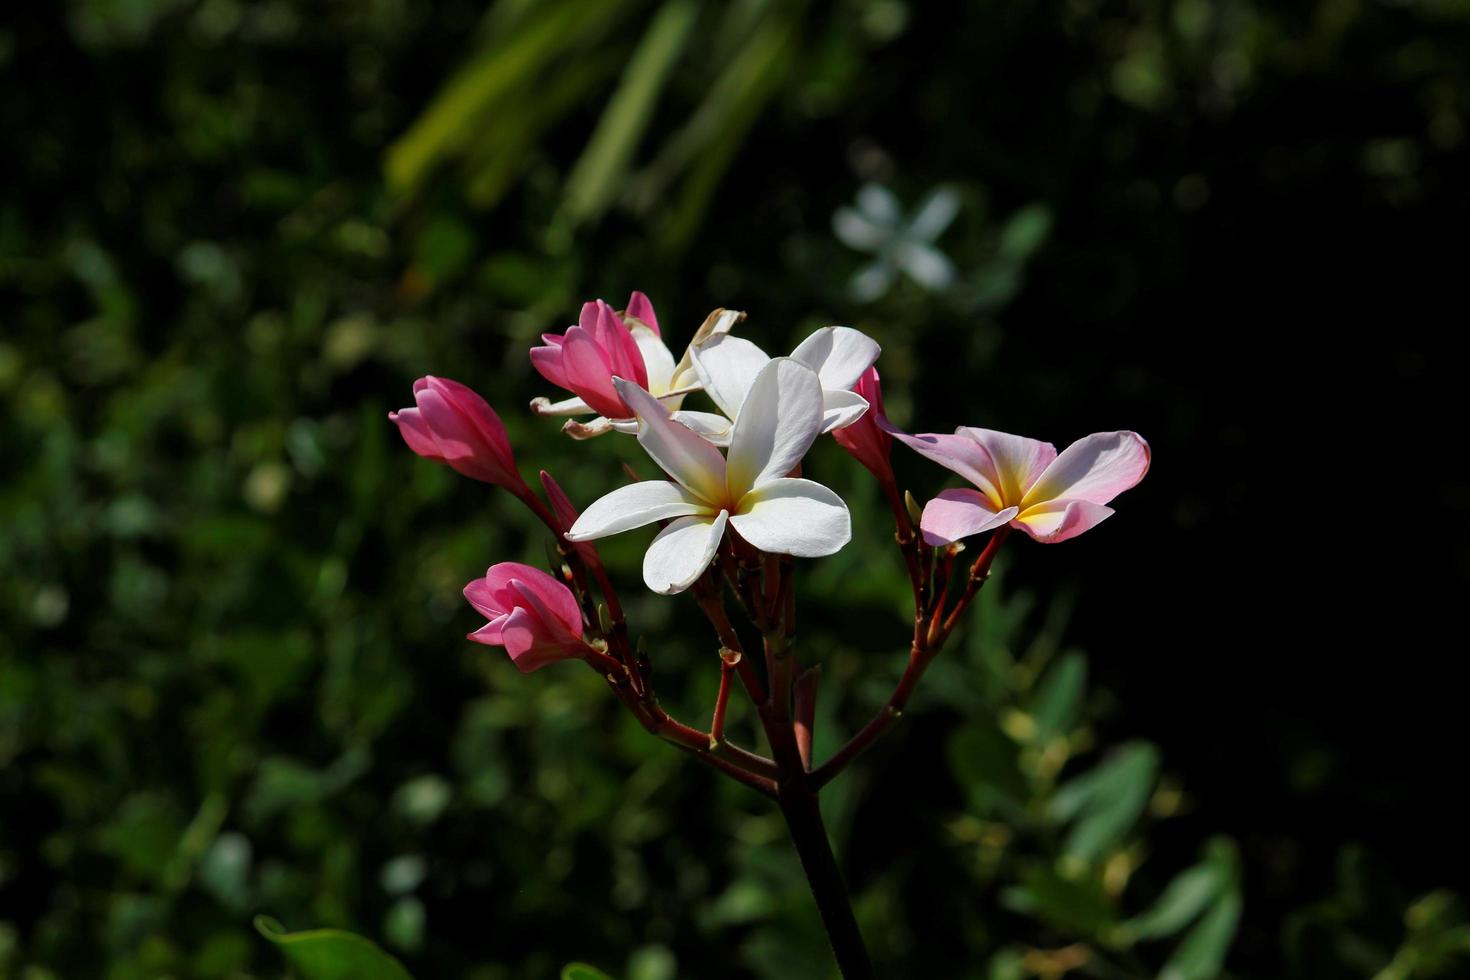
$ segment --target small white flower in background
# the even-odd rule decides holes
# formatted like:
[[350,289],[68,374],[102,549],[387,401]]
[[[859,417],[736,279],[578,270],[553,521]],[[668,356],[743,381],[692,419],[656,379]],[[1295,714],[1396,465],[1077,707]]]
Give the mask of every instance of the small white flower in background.
[[[799,344],[789,357],[816,372],[821,388],[823,412],[821,434],[852,424],[868,410],[868,402],[851,389],[882,352],[875,340],[855,329],[842,326],[820,328]],[[721,426],[710,424],[707,417],[702,417],[695,429],[716,445],[728,445],[733,425],[753,388],[754,381],[772,359],[753,342],[727,334],[713,337],[690,350],[693,367],[704,390],[730,421]]]
[[849,284],[849,293],[860,302],[872,302],[887,293],[901,271],[926,290],[937,291],[946,288],[954,281],[955,271],[951,260],[933,244],[955,219],[961,204],[959,195],[947,186],[931,190],[909,218],[905,218],[901,204],[892,192],[878,184],[868,183],[859,190],[854,207],[841,207],[833,216],[833,227],[835,235],[851,249],[875,255],[874,260],[856,273]]
[[691,429],[673,420],[666,406],[639,385],[616,378],[618,393],[638,418],[638,442],[672,480],[641,481],[612,491],[588,506],[566,534],[569,541],[588,541],[664,520],[671,521],[652,541],[643,564],[644,581],[655,593],[672,594],[687,590],[713,561],[728,524],[761,552],[816,558],[837,552],[852,536],[847,506],[835,492],[813,481],[786,476],[800,463],[823,426],[823,389],[815,371],[790,357],[769,360],[756,374],[732,432],[727,457]]

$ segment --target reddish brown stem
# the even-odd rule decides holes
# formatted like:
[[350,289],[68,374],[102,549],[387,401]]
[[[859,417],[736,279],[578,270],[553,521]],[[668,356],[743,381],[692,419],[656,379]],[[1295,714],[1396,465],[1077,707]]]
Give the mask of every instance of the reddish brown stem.
[[712,744],[717,744],[723,741],[726,715],[734,670],[733,666],[727,659],[722,665],[718,691],[712,717],[709,739]]
[[649,732],[697,756],[729,775],[739,774],[740,781],[769,796],[774,795],[779,769],[773,761],[723,740],[712,742],[710,735],[681,722],[669,714],[654,700],[638,696],[626,683],[626,675],[608,674],[607,679],[615,694]]
[[841,971],[846,980],[869,980],[873,971],[821,819],[815,787],[810,781],[811,714],[814,707],[815,671],[803,676],[796,698],[797,720],[792,719],[792,676],[797,666],[791,644],[794,622],[791,566],[779,566],[781,582],[772,603],[769,581],[760,593],[750,591],[749,563],[736,560],[733,544],[729,560],[721,562],[723,571],[753,620],[762,629],[770,683],[769,695],[755,674],[725,610],[717,572],[701,581],[694,589],[697,601],[725,647],[737,661],[737,668],[766,734],[777,770],[776,797],[788,826]]
[[820,680],[821,669],[819,664],[801,673],[795,684],[795,710],[794,723],[797,745],[804,769],[810,772],[812,764],[812,746],[814,735],[814,718],[818,684]]
[[937,637],[931,627],[930,634],[930,644],[936,646],[941,645],[958,624],[961,617],[980,588],[988,578],[996,555],[1011,531],[1009,525],[1004,525],[992,532],[986,545],[971,568],[965,590],[948,616],[943,622]]
[[947,617],[937,629],[922,606],[916,610],[915,629],[906,668],[890,697],[871,720],[830,758],[814,770],[811,777],[811,785],[816,791],[833,779],[899,720],[920,679],[989,575],[995,557],[1010,528],[1003,526],[992,533],[985,547],[970,570],[966,588]]
[[696,601],[715,630],[722,646],[736,656],[735,669],[751,700],[759,707],[763,707],[768,699],[764,684],[756,673],[752,664],[745,654],[739,637],[728,617],[716,583],[713,587],[699,586],[695,588]]

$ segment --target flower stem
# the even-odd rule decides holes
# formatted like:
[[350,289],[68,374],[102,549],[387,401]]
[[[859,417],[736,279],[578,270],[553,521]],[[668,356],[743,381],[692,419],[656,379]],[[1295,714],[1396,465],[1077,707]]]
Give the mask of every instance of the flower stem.
[[778,792],[778,803],[786,821],[833,950],[843,980],[868,980],[874,976],[872,965],[858,926],[822,821],[816,793],[807,788],[803,780],[796,786],[782,785]]

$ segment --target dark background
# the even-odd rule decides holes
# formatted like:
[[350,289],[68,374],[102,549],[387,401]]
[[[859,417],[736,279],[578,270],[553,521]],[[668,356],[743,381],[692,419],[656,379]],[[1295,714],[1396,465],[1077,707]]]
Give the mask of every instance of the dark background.
[[[1465,886],[1459,610],[1467,579],[1467,481],[1459,463],[1470,31],[1460,3],[820,3],[703,10],[595,205],[574,205],[575,170],[659,4],[402,5],[80,0],[8,11],[0,28],[0,397],[8,433],[0,447],[0,972],[34,966],[57,976],[270,975],[279,968],[249,917],[354,928],[384,941],[423,975],[541,976],[571,958],[640,976],[798,975],[793,948],[826,965],[787,852],[761,807],[633,731],[588,677],[514,674],[498,653],[460,642],[475,625],[457,590],[493,560],[539,558],[541,542],[508,500],[412,457],[383,419],[425,372],[475,385],[505,417],[526,473],[546,465],[583,506],[612,483],[631,442],[569,443],[521,408],[545,387],[526,368],[531,337],[571,322],[582,299],[649,292],[675,350],[714,305],[749,310],[745,333],[775,353],[824,323],[849,323],[879,338],[891,417],[915,432],[971,423],[1065,443],[1090,431],[1132,427],[1152,442],[1153,470],[1104,527],[1062,547],[1010,546],[999,588],[1016,611],[1015,650],[1045,626],[1048,594],[1071,602],[1064,643],[1086,649],[1091,691],[1072,752],[1084,761],[1132,738],[1155,743],[1184,809],[1137,831],[1148,863],[1118,905],[1135,912],[1216,833],[1238,844],[1246,913],[1227,964],[1232,976],[1371,975],[1413,938],[1403,912],[1417,895]],[[901,735],[869,756],[833,823],[872,946],[890,971],[965,976],[1004,944],[1054,948],[1088,936],[996,907],[1010,872],[966,867],[948,834],[968,804],[951,779],[954,734],[986,711],[935,692]],[[833,451],[817,467],[874,530],[812,573],[803,616],[835,688],[831,734],[856,727],[898,672],[904,585],[861,471]],[[874,181],[911,208],[936,186],[959,194],[960,216],[936,241],[960,271],[954,286],[931,290],[904,276],[876,299],[846,289],[865,257],[833,237],[832,216]],[[711,683],[689,606],[642,593],[635,534],[610,549],[644,632],[671,646],[668,700],[701,718]],[[443,122],[415,177],[393,160],[454,87],[454,71],[546,36],[573,37],[541,70]],[[1005,233],[1021,213],[1048,217],[1037,247],[1007,250]],[[900,472],[922,499],[945,475],[905,457]],[[450,801],[418,818],[414,792]],[[974,894],[981,932],[954,896]]]

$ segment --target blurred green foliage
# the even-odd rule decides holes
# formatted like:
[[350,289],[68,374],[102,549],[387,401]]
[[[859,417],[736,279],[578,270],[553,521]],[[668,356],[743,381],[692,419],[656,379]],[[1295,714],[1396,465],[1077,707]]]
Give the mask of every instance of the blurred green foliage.
[[[1068,205],[1065,174],[995,195],[949,146],[975,143],[1001,178],[1028,167],[943,112],[1028,26],[1017,9],[980,4],[974,49],[912,91],[913,132],[940,162],[911,175],[914,156],[871,139],[863,107],[879,86],[901,86],[928,53],[903,46],[935,13],[897,0],[726,4],[573,0],[315,5],[289,0],[74,0],[16,11],[0,29],[1,115],[11,136],[0,194],[0,470],[0,975],[43,979],[274,976],[303,940],[251,920],[263,912],[296,929],[339,926],[373,937],[419,976],[544,977],[583,959],[620,978],[827,975],[824,938],[778,816],[642,733],[587,671],[557,669],[526,677],[460,636],[476,625],[458,590],[494,560],[540,561],[542,541],[507,499],[410,456],[385,420],[417,375],[442,372],[479,388],[503,413],[527,471],[547,466],[582,505],[615,481],[627,443],[570,444],[517,408],[541,390],[523,355],[534,334],[570,321],[581,299],[648,289],[676,345],[714,304],[750,308],[750,334],[778,350],[826,322],[850,321],[881,339],[890,413],[905,422],[925,404],[923,346],[943,342],[957,374],[993,366],[1003,311]],[[1169,828],[1190,799],[1149,740],[1110,740],[1111,695],[1088,684],[1086,656],[1062,645],[1065,611],[1003,581],[989,587],[968,646],[936,664],[902,733],[831,788],[825,803],[880,970],[889,975],[1212,977],[1229,958],[1250,877],[1225,826],[1180,841]],[[1086,129],[1103,105],[1130,121],[1191,107],[1226,115],[1268,74],[1317,71],[1374,24],[1359,3],[1322,2],[1305,21],[1259,2],[1043,5],[1029,29],[1060,33],[1090,68],[1071,91],[1042,93],[1053,117]],[[824,663],[818,754],[880,704],[901,667],[906,589],[876,495],[853,463],[827,445],[811,465],[851,500],[860,540],[802,574],[804,642]],[[1457,899],[1369,883],[1363,855],[1344,850],[1339,884],[1285,923],[1281,957],[1295,975],[1412,977],[1463,967],[1468,925]],[[634,624],[655,651],[661,694],[682,716],[700,718],[713,694],[713,645],[686,606],[636,591],[637,540],[607,546]],[[1466,87],[1438,84],[1419,66],[1440,56],[1428,41],[1391,68],[1422,90],[1423,130],[1365,143],[1361,163],[1383,196],[1414,197],[1419,159],[1462,140]],[[1209,197],[1209,182],[1186,173],[1166,191],[1186,211]],[[893,201],[937,201],[951,220],[906,221]],[[1463,4],[1419,4],[1426,26],[1463,20]],[[1112,303],[1127,275],[1086,301]]]

